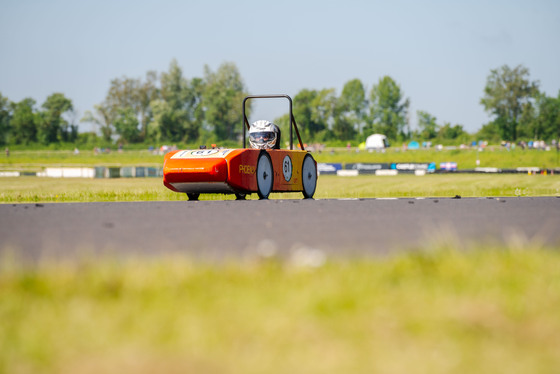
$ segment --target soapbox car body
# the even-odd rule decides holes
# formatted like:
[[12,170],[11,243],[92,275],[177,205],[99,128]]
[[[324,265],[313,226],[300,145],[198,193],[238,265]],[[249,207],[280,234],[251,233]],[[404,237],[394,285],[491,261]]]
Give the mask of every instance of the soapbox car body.
[[[305,151],[292,111],[292,99],[287,95],[254,95],[246,97],[243,101],[243,148],[237,149],[224,149],[216,148],[212,149],[180,150],[169,152],[165,157],[163,169],[163,184],[173,191],[186,193],[190,200],[197,200],[201,193],[214,193],[235,194],[238,199],[244,199],[247,194],[257,193],[260,199],[268,199],[270,192],[302,192],[305,198],[312,198],[315,192],[317,179],[317,164],[309,152]],[[258,149],[246,148],[246,129],[250,128],[245,112],[245,105],[248,100],[259,98],[288,98],[291,121],[290,128],[290,149]],[[298,138],[300,150],[293,149],[293,134],[294,130]]]

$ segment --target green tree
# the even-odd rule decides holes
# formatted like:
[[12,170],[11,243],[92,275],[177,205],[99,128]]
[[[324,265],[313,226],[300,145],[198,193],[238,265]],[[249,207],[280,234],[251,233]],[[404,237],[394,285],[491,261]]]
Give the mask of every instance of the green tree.
[[[198,139],[204,116],[204,112],[202,108],[202,97],[204,90],[204,83],[201,78],[193,78],[190,81],[183,76],[182,70],[179,66],[176,60],[172,60],[170,67],[168,72],[161,75],[161,97],[168,104],[164,107],[158,104],[159,115],[158,116],[159,120],[169,118],[173,122],[156,122],[156,125],[163,125],[165,128],[158,132],[159,136],[164,140],[168,136],[172,136],[167,140],[178,141],[194,141]],[[162,116],[163,107],[168,113]],[[175,126],[175,129],[170,129],[169,126]]]
[[[229,139],[233,140],[237,139],[242,130],[242,101],[247,94],[247,90],[244,84],[240,73],[234,63],[223,63],[215,73],[206,65],[204,69],[204,78],[205,86],[202,104],[206,108],[205,119],[210,126],[213,127],[217,139],[222,140]],[[247,113],[251,111],[251,102],[248,102]]]
[[437,138],[444,140],[450,140],[465,139],[469,137],[469,135],[464,129],[462,125],[457,125],[453,126],[449,123],[446,123],[438,129]]
[[503,139],[515,141],[518,137],[520,121],[524,110],[530,110],[531,102],[538,92],[538,82],[531,82],[529,79],[529,70],[520,65],[512,69],[507,65],[504,65],[497,69],[493,69],[487,79],[483,97],[481,103],[487,112],[491,113],[494,117],[494,121]]
[[[117,118],[122,117],[124,112],[130,113],[131,112],[139,116],[140,108],[140,95],[139,95],[141,83],[139,79],[135,79],[124,77],[122,79],[118,78],[111,80],[109,89],[104,102],[99,105],[102,113],[104,113],[109,125],[118,133],[114,122]],[[104,131],[108,132],[108,128]]]
[[182,70],[177,61],[178,60],[173,59],[170,64],[168,72],[161,73],[161,96],[164,101],[166,101],[171,108],[179,109],[183,107],[188,93],[188,80],[183,75]]
[[399,138],[405,139],[409,136],[406,127],[409,104],[409,100],[404,98],[400,87],[390,76],[385,76],[379,80],[378,84],[374,85],[370,93],[370,124],[366,128],[370,131],[386,135],[389,139],[396,140]]
[[148,124],[151,122],[153,113],[150,103],[160,97],[160,91],[157,86],[158,76],[155,71],[149,71],[146,75],[146,79],[144,82],[140,82],[138,87],[137,94],[138,106],[137,111],[139,112],[141,133],[139,139],[145,139],[147,135]]
[[363,116],[366,104],[365,91],[364,87],[362,83],[359,79],[354,79],[347,82],[344,86],[341,95],[339,99],[339,104],[345,108],[345,110],[354,114],[357,119],[361,119]]
[[321,128],[321,124],[316,122],[313,117],[313,102],[318,95],[317,91],[313,90],[303,89],[294,96],[293,101],[293,113],[297,124],[303,136],[310,140],[314,138],[317,133],[322,130]]
[[93,124],[98,127],[104,141],[106,142],[110,142],[112,137],[113,132],[113,128],[112,124],[115,117],[109,107],[108,107],[103,104],[93,106],[96,112],[86,111],[80,122]]
[[560,135],[560,91],[557,98],[549,97],[544,94],[538,94],[536,101],[536,113],[529,126],[528,136],[534,139],[545,139],[543,140],[557,139]]
[[317,94],[311,103],[312,111],[312,120],[316,125],[317,132],[315,134],[315,138],[320,141],[329,139],[331,135],[330,129],[334,122],[334,116],[336,112],[337,99],[335,89],[331,88],[332,89],[323,89],[317,92]]
[[183,119],[178,119],[177,116],[178,112],[174,110],[167,101],[161,99],[159,100],[152,101],[151,105],[153,114],[153,120],[150,124],[149,134],[157,143],[166,142],[164,141],[178,142],[183,140],[184,134],[183,128],[177,124]]
[[438,126],[436,122],[436,118],[430,114],[424,111],[419,110],[417,111],[418,121],[418,127],[420,131],[420,137],[425,140],[429,140],[433,139],[437,136],[438,132]]
[[366,104],[364,87],[362,83],[359,79],[353,79],[344,85],[341,95],[337,100],[334,118],[333,134],[340,140],[346,140],[353,139],[357,131],[360,131],[363,123],[365,106]]
[[60,141],[73,141],[77,135],[77,127],[67,121],[64,117],[64,115],[73,111],[73,106],[71,100],[67,98],[61,93],[54,93],[48,97],[41,107],[45,110],[40,113],[40,118],[38,122],[38,126],[37,137],[40,142],[46,145],[59,142]]
[[160,81],[161,85],[161,101],[152,101],[151,105],[154,116],[154,121],[156,137],[157,141],[168,141],[177,142],[183,140],[186,136],[186,129],[188,126],[188,114],[184,107],[187,99],[188,85],[188,81],[183,75],[182,69],[174,58],[170,64],[168,72],[162,73]]
[[11,129],[11,125],[12,111],[10,103],[7,97],[4,97],[0,92],[0,145],[4,145],[8,143]]
[[355,123],[352,118],[346,115],[346,112],[338,113],[340,112],[335,112],[334,122],[333,125],[332,134],[336,139],[341,140],[349,140],[354,139],[357,132],[355,128]]
[[105,99],[106,106],[115,113],[121,109],[127,108],[131,108],[136,112],[138,104],[137,98],[138,92],[139,80],[126,77],[121,78],[116,78],[111,80],[110,87]]
[[135,112],[131,107],[119,109],[113,123],[116,131],[121,137],[121,140],[128,143],[133,143],[138,141],[141,137],[141,131],[139,128],[139,122]]
[[31,98],[26,98],[17,103],[12,103],[13,116],[11,122],[13,131],[12,136],[13,139],[16,144],[27,144],[37,141],[37,124],[39,121],[39,117],[35,109],[36,101]]
[[500,129],[495,121],[491,121],[483,126],[475,135],[476,138],[482,140],[486,140],[492,143],[498,143],[501,139]]
[[118,117],[122,117],[123,109],[128,115],[133,112],[137,119],[140,130],[136,141],[141,141],[146,135],[148,124],[151,120],[152,115],[150,102],[159,98],[159,90],[157,87],[157,73],[153,71],[148,71],[145,80],[123,77],[122,79],[116,78],[111,81],[109,90],[104,101],[101,105],[112,120]]

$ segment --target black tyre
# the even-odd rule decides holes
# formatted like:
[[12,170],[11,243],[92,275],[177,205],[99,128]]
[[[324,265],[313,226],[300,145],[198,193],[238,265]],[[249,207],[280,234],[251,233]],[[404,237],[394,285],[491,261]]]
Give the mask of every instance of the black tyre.
[[304,158],[302,166],[302,176],[303,192],[304,198],[313,198],[316,189],[317,177],[317,171],[316,164],[314,160],[311,155],[307,154]]
[[242,193],[235,193],[236,199],[237,200],[246,200],[246,194]]
[[200,193],[187,193],[187,194],[189,201],[197,201],[199,199]]
[[272,190],[273,184],[273,168],[272,164],[271,159],[267,152],[263,150],[260,154],[257,161],[256,175],[257,179],[257,192],[260,199],[267,199]]

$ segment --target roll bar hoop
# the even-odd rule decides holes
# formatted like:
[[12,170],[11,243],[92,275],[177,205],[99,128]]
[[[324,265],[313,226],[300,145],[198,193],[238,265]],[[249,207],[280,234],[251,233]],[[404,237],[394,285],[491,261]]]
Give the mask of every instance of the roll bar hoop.
[[243,148],[246,148],[246,132],[250,127],[248,120],[246,116],[246,102],[251,99],[264,98],[268,99],[271,98],[286,98],[289,102],[290,126],[290,150],[293,150],[293,128],[298,138],[300,149],[304,151],[304,146],[302,142],[301,138],[295,119],[293,115],[293,106],[291,97],[287,95],[283,94],[270,94],[268,95],[250,95],[244,98],[242,108],[244,125],[243,128]]

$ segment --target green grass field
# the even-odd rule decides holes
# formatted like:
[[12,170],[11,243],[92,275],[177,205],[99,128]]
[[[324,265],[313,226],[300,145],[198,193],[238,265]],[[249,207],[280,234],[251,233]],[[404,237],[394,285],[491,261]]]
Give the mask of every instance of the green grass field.
[[[479,160],[479,166],[484,167],[513,168],[520,167],[560,168],[560,155],[555,150],[549,151],[526,150],[516,149],[511,151],[495,146],[480,152],[471,149],[463,150],[417,150],[404,152],[398,148],[389,148],[386,153],[349,151],[338,148],[328,148],[320,153],[313,153],[314,158],[319,162],[347,163],[418,162],[435,162],[438,167],[440,162],[457,162],[459,169],[472,169],[477,166],[475,161]],[[109,154],[102,154],[94,155],[93,150],[82,150],[79,155],[74,155],[72,151],[12,151],[9,157],[0,155],[0,170],[39,170],[44,166],[162,166],[164,156],[152,154],[146,150],[131,150],[120,153],[114,151]]]
[[[560,196],[560,175],[511,175],[461,174],[453,175],[437,174],[421,176],[410,175],[341,177],[329,175],[319,176],[315,198],[372,198],[395,197],[453,197],[457,195],[469,197],[547,196]],[[163,201],[186,200],[186,195],[173,192],[163,186],[161,178],[134,178],[100,179],[65,178],[14,177],[12,178],[0,178],[0,203],[126,201]],[[302,199],[302,193],[273,193],[271,199]],[[201,199],[219,200],[234,199],[234,195],[201,195]],[[258,195],[254,194],[248,198],[256,199]]]
[[560,168],[560,156],[555,150],[551,151],[524,150],[518,149],[508,151],[500,147],[492,147],[482,151],[468,149],[444,150],[440,151],[432,150],[415,150],[403,152],[397,148],[389,148],[386,153],[371,152],[359,152],[340,150],[332,152],[328,149],[320,154],[313,154],[318,162],[359,163],[424,162],[435,162],[438,169],[441,162],[457,162],[459,169],[473,169],[478,166],[483,167],[495,167],[504,169],[522,167]]
[[47,166],[65,166],[69,167],[84,166],[92,167],[95,166],[154,166],[158,167],[162,165],[164,157],[159,155],[155,155],[147,150],[141,151],[126,151],[121,153],[114,151],[108,154],[96,154],[91,150],[84,150],[76,155],[71,151],[11,151],[9,158],[4,155],[0,156],[0,170],[38,171]]
[[24,266],[6,258],[0,264],[0,373],[244,373],[431,373],[557,373],[560,366],[560,252],[541,248],[485,248],[465,253],[443,247],[395,255],[387,258],[337,260],[316,268],[305,268],[286,260],[249,260],[224,264],[207,264],[176,257],[149,259],[95,259]]

